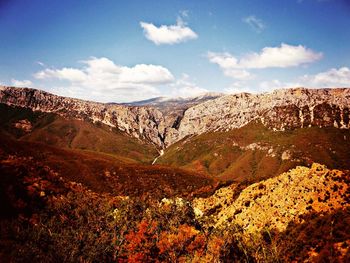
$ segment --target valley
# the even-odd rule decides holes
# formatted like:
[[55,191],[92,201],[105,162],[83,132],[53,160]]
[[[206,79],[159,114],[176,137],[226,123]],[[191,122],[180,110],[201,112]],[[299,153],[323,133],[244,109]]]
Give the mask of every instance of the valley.
[[199,262],[233,261],[246,262],[281,262],[332,259],[344,262],[349,259],[350,143],[349,122],[350,89],[286,89],[257,95],[245,93],[229,95],[209,94],[197,98],[168,100],[160,99],[122,104],[93,102],[57,96],[43,91],[28,88],[0,87],[0,147],[1,201],[4,205],[1,214],[1,230],[0,257],[11,263],[34,257],[37,261],[80,261],[93,262],[97,260],[124,262],[188,261]]
[[104,1],[68,0],[54,1],[30,0],[0,0],[0,263],[281,263],[345,263],[350,261],[350,0],[295,0],[291,1],[251,0]]

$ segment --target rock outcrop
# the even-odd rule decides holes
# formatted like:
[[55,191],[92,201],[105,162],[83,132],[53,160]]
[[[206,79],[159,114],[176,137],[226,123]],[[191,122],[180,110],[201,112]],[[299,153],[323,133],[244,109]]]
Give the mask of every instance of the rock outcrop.
[[333,126],[340,128],[349,128],[350,104],[350,88],[324,89],[315,89],[295,88],[277,90],[271,93],[266,93],[257,95],[245,93],[224,96],[214,100],[208,101],[190,108],[185,113],[177,131],[173,132],[172,136],[167,136],[165,142],[170,144],[187,136],[212,131],[223,131],[241,127],[254,120],[259,120],[266,126],[275,130],[282,130],[300,128],[312,126],[326,127]]
[[71,117],[96,122],[101,122],[125,132],[133,136],[153,143],[159,147],[164,148],[185,137],[215,131],[223,131],[241,127],[254,120],[259,120],[266,126],[274,130],[284,130],[314,126],[325,127],[334,126],[338,128],[350,128],[350,88],[325,89],[312,89],[298,88],[277,90],[271,93],[265,93],[256,95],[247,93],[214,97],[187,104],[181,105],[180,109],[173,104],[174,112],[168,107],[164,111],[158,107],[141,104],[144,106],[135,106],[115,104],[106,104],[86,101],[58,96],[42,91],[26,88],[0,87],[0,103],[29,108],[35,111],[52,112],[59,114],[65,117]]
[[325,166],[314,163],[311,168],[303,167],[299,166],[292,170],[277,177],[273,178],[253,184],[241,191],[236,191],[236,186],[233,185],[219,189],[214,195],[208,198],[199,198],[194,200],[194,205],[195,211],[198,217],[207,217],[208,222],[212,222],[212,226],[219,227],[227,222],[233,222],[239,225],[246,231],[251,233],[258,232],[266,228],[280,231],[284,231],[290,222],[302,223],[302,215],[309,213],[329,213],[338,209],[343,209],[349,206],[350,198],[350,171],[329,170]]
[[133,136],[153,143],[159,146],[163,146],[163,135],[165,127],[163,114],[157,109],[149,107],[140,107],[126,106],[115,104],[107,104],[88,101],[58,96],[39,90],[24,88],[2,87],[0,90],[0,102],[9,105],[18,106],[32,109],[34,111],[51,112],[56,113],[64,117],[69,117],[94,122],[100,122],[125,132]]

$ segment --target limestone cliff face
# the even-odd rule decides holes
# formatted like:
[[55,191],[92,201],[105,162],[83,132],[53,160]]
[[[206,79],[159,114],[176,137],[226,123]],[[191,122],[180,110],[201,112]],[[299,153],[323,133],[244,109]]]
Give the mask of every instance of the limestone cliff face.
[[95,122],[101,122],[112,127],[115,127],[133,136],[153,143],[159,146],[163,146],[162,137],[164,130],[164,119],[162,113],[156,109],[148,107],[139,107],[125,106],[114,104],[106,104],[80,100],[76,99],[57,96],[43,91],[26,88],[20,88],[2,87],[0,90],[0,103],[29,108],[35,111],[50,112],[56,113],[64,117],[68,117]]
[[132,106],[113,104],[104,104],[57,96],[43,91],[25,88],[0,87],[0,103],[30,108],[37,111],[54,112],[63,116],[86,120],[94,122],[101,122],[124,131],[133,136],[153,143],[160,147],[166,147],[185,137],[215,131],[223,131],[241,127],[254,120],[259,120],[266,126],[274,130],[283,130],[316,126],[323,127],[334,126],[340,128],[350,128],[349,118],[350,114],[350,88],[324,89],[309,89],[301,88],[277,90],[271,93],[266,93],[257,95],[245,93],[222,96],[208,100],[193,106],[182,106],[182,112],[171,111],[163,112],[155,107],[147,106]]
[[349,120],[350,110],[350,89],[346,88],[332,89],[314,89],[296,88],[294,89],[285,89],[277,90],[271,93],[267,93],[256,95],[246,93],[224,96],[214,100],[208,101],[190,108],[185,112],[178,129],[172,132],[171,136],[166,136],[165,143],[170,144],[189,135],[199,134],[211,131],[223,131],[241,127],[254,120],[259,120],[266,126],[275,130],[282,130],[315,126],[324,127],[333,126],[341,128],[350,128]]

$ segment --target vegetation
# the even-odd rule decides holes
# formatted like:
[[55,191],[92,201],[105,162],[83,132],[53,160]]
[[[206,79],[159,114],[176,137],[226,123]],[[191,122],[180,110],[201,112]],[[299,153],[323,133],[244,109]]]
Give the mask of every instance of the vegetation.
[[[197,173],[175,168],[176,169],[157,165],[153,166],[136,163],[127,159],[101,153],[83,151],[57,148],[38,143],[24,142],[20,142],[9,139],[8,137],[0,136],[0,157],[4,158],[8,155],[12,155],[26,158],[30,158],[34,161],[38,161],[56,171],[64,180],[80,183],[91,190],[98,193],[109,193],[114,195],[143,196],[152,196],[152,198],[160,198],[174,196],[184,196],[207,195],[214,191],[218,185],[214,180]],[[15,177],[15,170],[12,172]]]
[[[297,165],[309,165],[314,162],[322,163],[326,165],[330,168],[341,169],[350,169],[349,157],[348,153],[350,148],[350,135],[349,130],[344,130],[333,128],[322,128],[314,127],[277,132],[268,129],[258,122],[253,122],[241,128],[232,130],[225,132],[214,132],[202,134],[198,136],[183,139],[166,149],[165,154],[158,159],[157,163],[180,167],[192,170],[199,170],[208,175],[225,180],[246,181],[255,182],[278,175],[289,170]],[[282,159],[282,153],[288,150],[292,154],[290,158]]]
[[261,233],[247,234],[233,221],[219,228],[208,227],[205,220],[197,220],[191,202],[187,198],[177,197],[158,199],[151,198],[147,195],[136,197],[117,196],[106,193],[97,193],[78,183],[67,181],[50,168],[28,157],[12,156],[2,157],[0,169],[1,179],[1,202],[4,206],[1,211],[0,224],[1,228],[0,257],[3,261],[20,262],[31,260],[38,262],[74,262],[78,261],[89,262],[170,262],[259,262],[300,261],[310,258],[311,252],[315,259],[323,261],[349,260],[350,220],[350,209],[338,210],[328,214],[309,214],[304,216],[304,221],[301,225],[291,224],[285,232],[280,233],[272,229],[264,229]]
[[337,210],[329,214],[319,214],[311,213],[304,216],[305,223],[299,224],[290,224],[285,232],[280,234],[279,238],[283,244],[280,253],[285,261],[309,259],[315,262],[350,262],[350,253],[349,249],[350,243],[349,235],[350,231],[350,208],[348,207],[343,209]]
[[[0,103],[0,131],[11,137],[25,141],[38,142],[54,147],[76,149],[85,150],[110,154],[120,157],[127,158],[142,163],[151,163],[158,154],[156,147],[154,145],[143,142],[124,133],[101,123],[94,123],[73,119],[65,119],[53,113],[34,112],[28,109],[7,106]],[[27,120],[31,122],[33,127],[29,133],[15,127],[14,124],[21,120]]]
[[[314,161],[324,163],[331,168],[349,169],[349,131],[330,128],[319,129],[315,127],[283,132],[272,132],[258,123],[251,123],[245,127],[227,132],[208,133],[192,138],[187,138],[171,146],[159,160],[162,165],[148,165],[157,154],[155,147],[141,142],[102,124],[63,119],[54,114],[38,112],[0,105],[0,261],[5,262],[130,262],[283,262],[311,260],[317,262],[350,262],[350,211],[345,202],[343,208],[320,213],[311,210],[307,213],[298,215],[298,220],[292,221],[283,233],[271,228],[265,228],[259,232],[249,233],[242,228],[235,217],[230,217],[221,226],[213,227],[213,217],[222,208],[213,203],[207,214],[199,218],[192,198],[213,196],[214,191],[225,186],[233,187],[229,198],[223,195],[216,196],[232,202],[240,196],[242,190],[254,182],[277,175],[298,164],[309,164]],[[29,120],[32,126],[30,133],[13,125],[21,120]],[[292,157],[281,158],[286,150],[292,150]],[[338,182],[349,184],[348,177],[343,176]],[[344,191],[336,186],[332,191]],[[248,208],[253,200],[243,204]],[[327,201],[330,193],[322,197]]]

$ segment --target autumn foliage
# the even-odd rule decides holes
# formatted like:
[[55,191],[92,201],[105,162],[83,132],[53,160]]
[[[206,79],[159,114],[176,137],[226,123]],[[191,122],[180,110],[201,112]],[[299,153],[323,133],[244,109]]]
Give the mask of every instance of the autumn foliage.
[[25,262],[29,260],[37,262],[255,262],[302,261],[310,257],[321,262],[323,260],[330,261],[336,258],[346,261],[350,258],[348,254],[350,226],[349,221],[350,209],[337,211],[329,215],[310,214],[302,225],[290,225],[283,234],[270,229],[251,235],[244,233],[243,229],[231,222],[217,228],[213,228],[196,218],[190,201],[179,197],[157,200],[144,196],[136,197],[114,196],[107,194],[96,193],[77,183],[66,181],[60,177],[48,167],[37,164],[33,160],[24,158],[20,159],[13,157],[6,160],[0,168],[1,176],[1,201],[3,205],[0,223],[0,258],[2,262]]

